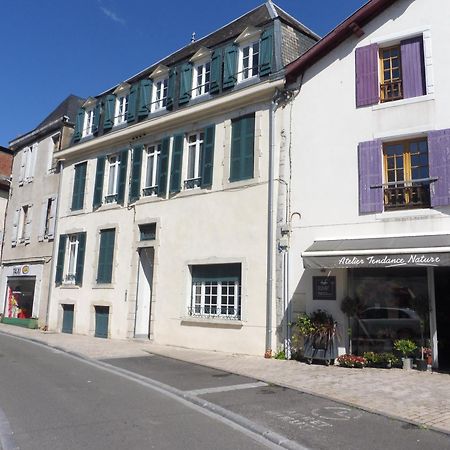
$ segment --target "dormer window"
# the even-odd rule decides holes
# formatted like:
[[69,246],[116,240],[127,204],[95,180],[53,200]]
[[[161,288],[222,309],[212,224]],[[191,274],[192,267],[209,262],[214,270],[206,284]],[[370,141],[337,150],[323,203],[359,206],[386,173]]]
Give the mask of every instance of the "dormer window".
[[82,136],[83,137],[89,136],[93,134],[94,114],[94,109],[93,107],[85,110],[84,119],[83,125]]
[[157,80],[155,80],[154,85],[151,111],[156,111],[161,109],[166,108],[167,104],[168,82],[168,78],[164,78]]
[[115,110],[115,120],[114,124],[117,125],[126,122],[127,118],[128,106],[129,96],[127,92],[126,94],[122,94],[117,96]]
[[209,93],[210,87],[210,78],[211,66],[210,61],[206,61],[208,62],[203,62],[198,64],[194,66],[193,81],[193,87],[192,96],[195,97],[203,95]]
[[236,40],[235,43],[239,44],[238,66],[237,81],[241,82],[251,78],[259,76],[260,58],[260,42],[261,30],[249,26]]

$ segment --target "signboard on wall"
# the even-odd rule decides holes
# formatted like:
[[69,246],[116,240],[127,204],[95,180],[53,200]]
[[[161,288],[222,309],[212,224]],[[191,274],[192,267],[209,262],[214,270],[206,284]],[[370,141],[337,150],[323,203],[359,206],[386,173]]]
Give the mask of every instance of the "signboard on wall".
[[313,300],[336,300],[336,276],[313,276]]
[[29,265],[23,265],[21,266],[14,266],[13,269],[13,276],[25,276],[29,274],[30,270],[30,269]]

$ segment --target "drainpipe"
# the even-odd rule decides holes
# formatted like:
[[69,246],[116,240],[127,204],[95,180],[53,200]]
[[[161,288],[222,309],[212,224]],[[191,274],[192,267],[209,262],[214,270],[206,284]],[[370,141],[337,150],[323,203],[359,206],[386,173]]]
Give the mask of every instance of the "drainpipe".
[[272,355],[272,304],[273,282],[273,250],[274,246],[273,229],[273,214],[274,216],[273,205],[274,175],[274,158],[275,136],[275,118],[276,102],[274,97],[271,102],[269,120],[269,162],[268,185],[268,204],[267,245],[267,279],[266,302],[266,328],[265,351],[265,357],[269,359]]
[[[53,290],[53,282],[56,266],[56,261],[57,257],[58,247],[56,240],[57,236],[59,220],[59,214],[61,199],[62,180],[63,176],[64,159],[58,160],[59,179],[58,184],[58,193],[56,209],[55,214],[55,220],[54,237],[51,264],[50,274],[48,286],[48,293],[45,324],[45,329],[48,330],[49,325],[49,321],[50,307]],[[63,141],[64,125],[63,125],[60,132],[60,137],[59,146],[58,150],[61,150],[62,143]],[[64,124],[66,122],[65,117],[63,119]]]

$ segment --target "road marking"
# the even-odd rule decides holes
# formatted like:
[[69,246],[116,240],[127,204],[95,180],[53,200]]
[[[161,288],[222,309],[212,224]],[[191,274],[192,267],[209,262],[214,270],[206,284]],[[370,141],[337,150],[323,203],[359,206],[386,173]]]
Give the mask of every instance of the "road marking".
[[362,414],[360,411],[351,409],[346,407],[341,407],[328,406],[312,410],[312,415],[316,416],[322,419],[331,420],[348,421],[353,419],[354,420],[361,418]]
[[198,390],[183,391],[188,394],[193,395],[202,395],[206,394],[224,392],[238,390],[248,389],[268,386],[268,384],[264,382],[257,382],[253,383],[248,383],[235,385],[215,387],[211,388],[197,389]]
[[9,422],[4,412],[0,407],[0,448],[3,450],[17,450],[20,448],[16,444],[13,438],[13,433],[10,426]]

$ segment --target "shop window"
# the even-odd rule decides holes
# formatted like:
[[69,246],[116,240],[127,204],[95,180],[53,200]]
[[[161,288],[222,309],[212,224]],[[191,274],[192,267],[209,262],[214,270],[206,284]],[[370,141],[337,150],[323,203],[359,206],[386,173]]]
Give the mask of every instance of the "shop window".
[[32,317],[35,285],[35,279],[29,277],[25,278],[9,278],[7,284],[7,307],[4,315],[8,318],[27,319]]
[[359,312],[352,321],[352,347],[355,354],[361,355],[365,352],[392,352],[395,339],[411,339],[419,346],[430,347],[428,286],[426,269],[378,269],[374,270],[364,269],[353,270],[352,276],[354,292],[354,296],[359,299]]

